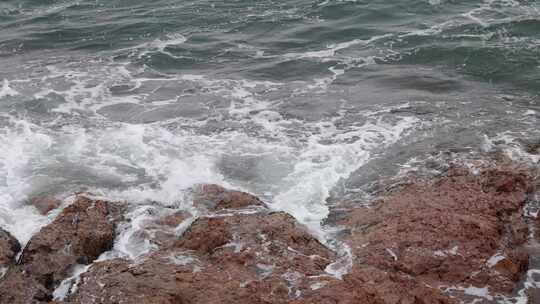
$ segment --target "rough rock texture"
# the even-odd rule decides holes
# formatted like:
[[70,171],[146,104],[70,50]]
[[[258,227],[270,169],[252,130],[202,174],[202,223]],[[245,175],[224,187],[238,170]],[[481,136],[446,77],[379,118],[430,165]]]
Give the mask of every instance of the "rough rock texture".
[[112,247],[114,238],[115,222],[118,218],[120,210],[112,204],[105,201],[95,200],[79,196],[73,204],[65,208],[59,216],[49,225],[41,229],[39,233],[32,237],[23,251],[17,267],[12,268],[0,283],[0,287],[3,291],[0,295],[0,303],[31,303],[35,301],[47,301],[52,299],[52,291],[63,279],[71,275],[74,266],[81,264],[88,264],[97,258],[102,253]]
[[95,201],[81,196],[76,202],[66,208],[53,223],[45,227],[31,239],[22,254],[21,262],[29,273],[38,278],[45,286],[55,285],[70,272],[70,268],[76,264],[87,264],[95,259],[103,252],[109,250],[112,246],[114,238],[114,223],[111,218],[111,211],[108,201]]
[[[488,287],[490,291],[509,294],[527,267],[528,255],[516,248],[527,240],[528,230],[520,214],[530,188],[529,177],[520,173],[488,170],[477,176],[463,170],[453,169],[448,175],[430,183],[412,183],[390,193],[370,207],[350,210],[338,222],[346,229],[341,235],[342,241],[349,245],[352,253],[352,266],[341,280],[329,275],[325,270],[338,256],[322,245],[288,214],[265,210],[263,202],[248,194],[229,190],[213,185],[202,186],[194,197],[195,206],[206,211],[181,236],[173,237],[168,245],[136,262],[120,259],[96,263],[84,274],[77,292],[68,299],[73,303],[86,303],[98,296],[103,303],[114,303],[119,299],[139,303],[424,303],[457,303],[462,295],[449,287]],[[177,226],[187,218],[180,214],[174,214],[159,221],[165,225]]]
[[[257,197],[245,192],[227,189],[217,185],[211,184],[201,184],[192,189],[193,206],[197,214],[220,213],[227,213],[242,209],[246,211],[249,210],[253,211],[265,209],[264,203]],[[150,222],[146,223],[143,231],[139,231],[140,236],[159,248],[166,248],[171,245],[188,226],[195,220],[194,215],[187,211],[183,210],[165,214]]]
[[509,294],[528,266],[528,255],[516,248],[527,240],[528,230],[521,213],[527,194],[531,189],[529,178],[524,174],[507,171],[488,170],[477,176],[463,170],[453,169],[447,176],[432,183],[410,184],[382,199],[370,208],[358,208],[347,213],[340,223],[348,228],[348,235],[343,238],[350,246],[355,257],[355,264],[364,267],[371,267],[403,277],[410,277],[420,283],[442,288],[454,286],[465,286],[488,287],[491,292]]
[[344,276],[342,280],[338,280],[334,279],[330,280],[319,289],[313,291],[307,294],[301,299],[294,301],[295,304],[305,304],[318,303],[325,304],[329,303],[352,304],[360,303],[365,304],[395,304],[399,303],[432,304],[448,304],[457,302],[441,292],[440,290],[424,284],[411,277],[395,272],[384,271],[368,265],[357,265],[353,266],[350,272]]
[[[260,303],[325,304],[335,303],[352,304],[450,304],[474,300],[462,290],[470,286],[493,293],[510,294],[528,266],[528,252],[518,249],[529,237],[528,227],[522,216],[523,206],[532,187],[530,176],[517,171],[505,170],[486,170],[476,175],[464,170],[454,168],[446,175],[429,182],[408,183],[387,193],[368,207],[353,207],[331,217],[343,229],[338,238],[350,251],[350,258],[323,245],[302,225],[287,213],[270,211],[256,196],[214,185],[203,185],[194,189],[194,212],[167,210],[143,225],[140,233],[157,244],[154,251],[134,260],[119,258],[93,263],[81,276],[75,292],[69,295],[62,303],[117,303],[202,304],[223,303],[256,304]],[[56,220],[31,239],[21,256],[20,265],[11,267],[4,279],[0,281],[0,303],[51,303],[51,291],[78,264],[87,264],[113,245],[114,225],[120,211],[105,202],[79,198],[76,203],[66,208]],[[327,271],[336,269],[338,264],[349,270],[339,279]],[[531,288],[528,292],[533,300],[539,296]]]
[[221,211],[228,207],[236,209],[247,208],[235,213],[211,213],[197,219],[181,237],[167,247],[152,254],[137,263],[121,259],[106,261],[95,264],[83,275],[77,293],[68,298],[71,303],[88,303],[93,297],[99,297],[103,303],[112,303],[121,298],[127,303],[286,303],[311,290],[310,286],[327,276],[324,270],[328,264],[334,260],[334,253],[320,243],[289,215],[281,212],[271,212],[264,208],[254,211],[250,207],[261,207],[262,203],[250,195],[235,191],[227,191],[222,188],[211,188],[220,190],[218,195],[213,196],[217,201],[209,201],[212,196],[206,196],[205,208]]
[[225,209],[235,209],[253,206],[265,206],[263,202],[257,197],[247,193],[239,191],[226,189],[218,185],[210,184],[203,184],[194,189],[194,193],[193,202],[196,207],[205,207],[209,210],[215,211]]
[[[114,303],[121,298],[127,303],[291,303],[299,304],[316,303],[455,303],[439,290],[395,271],[388,272],[372,266],[358,264],[340,281],[324,271],[337,258],[335,254],[320,243],[289,215],[281,212],[271,212],[262,208],[255,210],[249,207],[261,207],[261,202],[246,194],[237,196],[241,201],[228,200],[227,205],[237,210],[241,205],[244,209],[228,212],[216,202],[205,201],[204,208],[217,211],[198,218],[175,242],[135,263],[122,259],[118,259],[96,263],[83,276],[76,292],[67,301],[71,303],[87,303],[97,297],[103,303]],[[213,197],[223,198],[222,194]]]
[[20,245],[18,241],[8,232],[0,228],[0,279],[7,270],[8,267],[12,265],[15,261],[14,260],[16,255],[20,250]]
[[188,213],[183,211],[179,211],[174,213],[161,217],[154,223],[160,226],[165,226],[173,228],[175,228],[181,224],[192,215]]

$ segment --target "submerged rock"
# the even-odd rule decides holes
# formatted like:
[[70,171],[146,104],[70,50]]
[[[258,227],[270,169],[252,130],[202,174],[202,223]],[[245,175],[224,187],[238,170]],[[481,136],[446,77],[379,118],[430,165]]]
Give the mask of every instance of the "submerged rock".
[[44,215],[48,213],[48,212],[57,208],[61,205],[61,201],[55,197],[53,196],[38,196],[40,197],[35,197],[31,199],[30,199],[29,203],[33,206],[38,210],[40,214]]
[[105,201],[91,199],[84,197],[78,197],[74,203],[66,207],[58,217],[50,224],[42,229],[32,237],[24,249],[17,266],[12,268],[0,283],[0,289],[4,292],[0,293],[0,303],[31,303],[35,301],[48,301],[52,299],[52,292],[64,278],[70,276],[74,268],[80,264],[86,265],[96,259],[99,255],[112,247],[115,234],[115,224],[120,214],[120,209],[113,204]]

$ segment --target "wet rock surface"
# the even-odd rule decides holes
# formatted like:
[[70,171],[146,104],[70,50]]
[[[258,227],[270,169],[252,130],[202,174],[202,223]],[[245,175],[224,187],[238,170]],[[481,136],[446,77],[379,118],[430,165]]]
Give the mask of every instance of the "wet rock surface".
[[157,218],[147,221],[143,225],[144,229],[138,232],[140,239],[147,241],[157,248],[167,248],[180,237],[183,232],[188,228],[195,219],[202,215],[207,215],[210,213],[225,215],[239,211],[246,212],[253,212],[266,210],[265,204],[257,197],[249,193],[227,189],[218,185],[212,184],[201,184],[192,188],[190,192],[193,210],[167,210],[164,212],[158,212]]
[[17,239],[16,239],[8,232],[0,228],[0,279],[4,275],[7,270],[15,261],[16,254],[20,251],[21,247]]
[[[33,237],[25,248],[17,265],[12,266],[0,284],[3,292],[0,296],[0,303],[39,303],[52,301],[52,292],[63,279],[70,276],[77,265],[91,265],[80,275],[76,288],[58,303],[288,303],[298,304],[319,303],[454,303],[467,302],[496,303],[495,295],[511,296],[528,269],[531,250],[522,250],[523,244],[529,241],[529,226],[522,215],[529,194],[534,189],[531,176],[518,170],[487,169],[475,175],[465,169],[453,168],[445,175],[433,180],[406,183],[386,193],[367,207],[359,207],[349,204],[338,206],[330,217],[341,232],[337,234],[340,246],[330,248],[322,243],[305,227],[288,214],[269,210],[262,201],[250,194],[213,185],[202,185],[193,190],[193,211],[168,211],[145,224],[143,234],[157,245],[152,251],[133,260],[121,257],[94,262],[99,255],[112,247],[116,225],[122,209],[107,202],[81,198],[64,210],[56,220]],[[531,300],[539,297],[533,288],[526,291]],[[0,251],[5,247],[0,233]],[[6,260],[14,262],[12,253]]]
[[334,279],[330,280],[319,289],[313,291],[308,294],[302,299],[294,302],[303,304],[312,303],[361,303],[372,304],[403,303],[458,303],[455,300],[449,297],[439,290],[416,280],[409,276],[403,275],[397,272],[386,271],[367,265],[354,265],[352,269],[340,280]]
[[113,244],[115,233],[115,223],[120,215],[120,210],[115,205],[105,201],[91,199],[84,197],[78,197],[74,203],[66,207],[58,217],[50,224],[42,229],[29,240],[16,266],[11,268],[5,277],[0,283],[0,289],[4,292],[0,293],[0,303],[29,303],[51,300],[53,291],[63,279],[71,275],[74,267],[80,264],[85,265],[90,263],[102,253],[110,249]]
[[[128,303],[288,303],[311,289],[311,285],[318,282],[320,277],[330,277],[324,270],[335,258],[334,253],[324,246],[290,215],[282,212],[273,212],[263,207],[259,200],[253,200],[251,195],[232,192],[242,200],[238,202],[233,201],[229,202],[233,208],[258,206],[259,210],[246,209],[237,213],[209,213],[198,218],[192,224],[176,241],[144,258],[138,263],[123,259],[115,259],[94,264],[89,271],[83,274],[77,292],[66,300],[72,303],[87,303],[97,296],[105,303],[115,303],[115,299],[122,298]],[[212,209],[222,211],[224,207],[215,207]],[[250,203],[243,201],[249,198]]]
[[510,294],[528,266],[528,254],[518,248],[528,239],[528,228],[521,214],[529,192],[532,191],[529,177],[524,173],[496,170],[487,170],[476,176],[465,170],[452,169],[446,176],[430,183],[417,183],[406,185],[383,198],[370,207],[351,210],[340,220],[340,224],[347,228],[347,233],[343,240],[349,244],[354,256],[355,264],[371,267],[403,277],[413,278],[418,283],[448,291],[453,296],[460,298],[460,292],[454,294],[450,291],[469,286],[487,289],[493,293]]
[[244,192],[227,189],[215,184],[204,184],[194,188],[193,202],[196,207],[203,207],[209,210],[216,211],[226,209],[234,209],[259,206],[265,206],[261,200],[255,196]]

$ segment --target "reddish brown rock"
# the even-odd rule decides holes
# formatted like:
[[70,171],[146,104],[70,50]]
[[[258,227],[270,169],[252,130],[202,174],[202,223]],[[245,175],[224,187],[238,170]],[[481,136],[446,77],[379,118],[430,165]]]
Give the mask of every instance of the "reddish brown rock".
[[[389,273],[373,267],[357,265],[342,281],[328,275],[323,270],[337,257],[323,246],[289,215],[280,212],[274,213],[261,212],[254,214],[242,214],[213,218],[203,218],[196,221],[178,242],[166,250],[152,254],[143,261],[135,263],[120,259],[94,264],[90,270],[82,276],[82,283],[69,301],[75,303],[86,303],[98,296],[103,303],[114,303],[114,299],[120,297],[128,303],[292,303],[299,304],[328,303],[455,303],[439,291],[398,273]],[[157,298],[161,302],[152,302]]]
[[540,154],[540,140],[538,139],[535,141],[533,141],[523,142],[523,147],[527,153],[534,154]]
[[[456,299],[442,291],[444,286],[471,285],[481,287],[487,286],[495,292],[509,293],[527,266],[527,254],[515,249],[527,239],[528,230],[520,215],[526,195],[530,188],[529,178],[524,174],[507,171],[486,171],[477,176],[456,168],[446,176],[430,183],[410,183],[382,198],[370,208],[351,209],[340,223],[350,231],[341,238],[350,246],[354,256],[352,269],[340,280],[328,275],[325,270],[328,265],[336,260],[336,255],[321,244],[290,216],[284,213],[266,211],[259,200],[248,194],[230,191],[211,184],[195,195],[195,205],[213,211],[258,207],[250,212],[230,212],[211,215],[197,219],[180,238],[136,263],[119,259],[96,264],[85,274],[76,294],[70,297],[72,303],[85,303],[98,296],[105,303],[113,303],[118,296],[129,302],[152,303],[157,299],[162,303],[296,303],[456,303]],[[174,216],[171,220],[173,226],[181,222]]]
[[78,289],[76,294],[68,298],[66,302],[73,303],[93,303],[94,299],[99,298],[101,304],[112,303],[119,303],[120,299],[125,303],[158,303],[169,304],[185,303],[178,294],[179,292],[176,287],[175,276],[175,269],[165,262],[162,265],[159,260],[148,260],[148,262],[143,264],[134,264],[127,260],[121,259],[116,259],[107,261],[95,263],[88,272],[82,275],[81,281],[81,285]]
[[540,303],[540,289],[534,288],[532,288],[527,290],[527,294],[529,301],[529,303]]
[[48,212],[57,208],[61,205],[61,201],[56,198],[57,197],[51,196],[39,196],[41,197],[37,197],[30,199],[30,204],[32,205],[43,215],[47,214]]
[[65,208],[59,216],[50,224],[41,229],[28,243],[24,249],[17,268],[9,272],[5,280],[0,282],[0,289],[5,291],[0,297],[0,303],[12,303],[16,299],[20,299],[20,295],[24,295],[22,303],[30,303],[34,301],[49,301],[52,297],[52,292],[64,278],[70,276],[74,266],[78,264],[88,264],[97,258],[102,253],[110,249],[113,245],[115,224],[120,212],[119,207],[105,201],[95,200],[79,196],[73,204]]
[[[527,194],[531,189],[530,179],[524,174],[507,171],[489,170],[475,176],[466,171],[454,169],[448,175],[430,183],[420,183],[407,185],[385,197],[371,207],[351,210],[341,222],[351,233],[344,239],[350,246],[355,256],[356,263],[399,275],[413,278],[422,284],[436,287],[440,286],[471,285],[479,287],[488,286],[492,292],[510,293],[523,272],[527,267],[528,258],[526,254],[515,249],[517,245],[523,244],[527,237],[527,228],[521,215]],[[494,256],[500,252],[502,257]]]
[[408,276],[395,272],[388,272],[370,266],[362,265],[357,265],[341,280],[331,280],[321,288],[308,293],[301,299],[295,301],[294,304],[326,303],[354,304],[358,303],[367,304],[392,304],[397,303],[434,304],[453,304],[457,302],[441,292],[440,290],[424,284]]
[[158,225],[165,226],[172,228],[176,228],[178,226],[187,219],[191,217],[192,215],[187,212],[183,211],[180,211],[173,213],[160,218],[156,221],[157,226]]
[[209,210],[215,211],[225,209],[236,209],[256,206],[265,207],[264,203],[258,198],[248,193],[234,190],[230,190],[214,184],[205,184],[199,186],[194,189],[193,203],[197,207],[203,206]]
[[20,250],[20,245],[17,239],[16,239],[8,232],[0,228],[0,279],[4,273],[10,265],[14,263],[15,256]]
[[40,284],[31,277],[25,274],[20,266],[9,268],[7,275],[0,281],[0,304],[18,304],[41,303],[47,303],[52,300],[52,293],[44,286]]
[[[244,192],[226,189],[220,186],[211,184],[204,184],[196,186],[193,190],[193,204],[198,213],[206,214],[211,213],[229,212],[226,210],[249,209],[266,208],[264,203],[255,196]],[[194,219],[192,213],[185,211],[178,211],[161,216],[156,219],[143,224],[144,230],[138,231],[139,237],[147,240],[159,248],[167,247],[167,244],[173,243],[183,231],[183,230],[189,226]],[[214,231],[207,236],[203,236],[203,238],[212,237],[220,237],[218,232]]]
[[145,235],[144,238],[149,239],[152,243],[156,245],[160,248],[167,247],[177,239],[180,232],[182,232],[177,229],[182,228],[182,224],[188,226],[193,216],[189,212],[183,211],[178,211],[161,217],[146,226],[144,231]]
[[[75,303],[86,303],[94,297],[99,297],[103,303],[115,303],[115,299],[121,297],[128,303],[287,303],[311,290],[310,286],[322,280],[333,279],[326,275],[324,269],[335,259],[334,254],[320,243],[289,215],[281,212],[273,213],[265,209],[254,213],[200,218],[194,222],[182,237],[168,247],[153,254],[136,263],[120,259],[101,262],[93,265],[88,272],[82,275],[82,281],[75,294],[70,297],[69,301]],[[232,201],[228,205],[237,207],[244,204]]]
[[[532,188],[531,179],[528,175],[510,170],[485,170],[477,175],[454,167],[448,174],[428,182],[410,182],[390,191],[369,207],[351,208],[351,204],[336,206],[346,210],[338,222],[344,229],[339,238],[350,247],[352,258],[350,269],[340,280],[325,272],[330,264],[338,260],[338,256],[322,244],[291,216],[282,212],[272,212],[255,196],[214,185],[204,185],[194,190],[194,205],[202,215],[196,219],[186,212],[171,213],[144,224],[145,229],[138,232],[158,243],[157,250],[139,258],[135,261],[119,258],[95,263],[83,274],[75,292],[67,297],[63,303],[194,303],[228,303],[357,304],[453,304],[472,297],[458,288],[472,286],[507,295],[513,290],[528,266],[528,254],[518,248],[528,239],[528,227],[521,216],[524,203]],[[79,263],[87,264],[112,245],[115,212],[108,203],[82,199],[61,214],[57,220],[33,238],[21,258],[22,265],[12,267],[0,287],[9,292],[0,295],[0,303],[30,303],[50,301],[51,289]]]
[[76,264],[87,264],[94,260],[102,253],[110,249],[113,245],[115,224],[112,219],[113,215],[108,202],[104,201],[96,201],[80,196],[73,204],[65,208],[61,214],[49,225],[45,227],[29,241],[21,256],[21,260],[30,275],[37,277],[45,286],[50,285],[54,286],[69,273],[70,268]]

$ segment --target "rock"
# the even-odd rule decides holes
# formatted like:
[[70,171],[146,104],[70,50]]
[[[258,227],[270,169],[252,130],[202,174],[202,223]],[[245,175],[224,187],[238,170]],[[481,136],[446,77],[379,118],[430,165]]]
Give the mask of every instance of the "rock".
[[[291,216],[283,212],[270,212],[267,211],[253,214],[236,214],[232,216],[212,217],[201,218],[194,222],[174,246],[180,248],[197,252],[201,256],[211,257],[214,261],[219,258],[224,263],[228,263],[230,259],[236,258],[236,253],[249,252],[269,253],[254,258],[260,262],[275,264],[284,267],[296,258],[295,265],[291,265],[292,268],[302,266],[319,269],[324,268],[331,261],[334,254],[308,233],[306,229]],[[285,256],[289,259],[283,261],[278,260]],[[302,261],[303,256],[311,257]],[[271,262],[275,258],[275,263]]]
[[190,224],[190,220],[193,216],[189,212],[183,211],[179,211],[160,217],[158,219],[146,226],[144,231],[147,235],[144,237],[149,240],[160,248],[166,247],[177,239],[182,229]]
[[294,304],[329,303],[333,303],[354,304],[358,303],[373,304],[416,303],[421,304],[453,304],[457,302],[441,292],[439,289],[428,286],[408,276],[393,272],[384,271],[370,266],[356,265],[349,273],[344,276],[343,280],[332,280],[321,288],[307,293],[303,298],[293,302]]
[[[436,288],[427,286],[422,282],[396,271],[389,272],[370,265],[357,264],[341,281],[329,275],[324,271],[330,263],[336,260],[335,254],[320,243],[289,215],[281,212],[272,212],[262,209],[252,213],[229,213],[225,216],[208,216],[197,219],[177,241],[135,263],[122,259],[118,259],[96,263],[83,276],[76,292],[67,300],[71,303],[85,303],[98,296],[103,303],[114,303],[116,298],[123,298],[126,302],[141,303],[172,303],[294,303],[298,304],[317,303],[455,303]],[[253,205],[236,202],[232,199],[227,205],[234,208]]]
[[216,249],[230,242],[233,237],[229,228],[222,218],[203,218],[196,221],[185,236],[179,242],[179,246],[185,247],[187,249],[196,251],[202,254],[210,254]]
[[[527,192],[531,190],[529,178],[523,174],[500,170],[488,170],[476,176],[464,170],[453,169],[449,174],[430,183],[410,183],[392,191],[369,208],[355,208],[343,213],[337,220],[345,229],[339,238],[350,246],[353,255],[352,268],[341,280],[327,274],[325,269],[338,258],[336,254],[321,244],[288,214],[270,211],[254,196],[213,185],[204,185],[194,197],[195,206],[211,211],[194,221],[181,237],[168,239],[159,250],[134,263],[121,259],[96,263],[84,274],[76,293],[69,298],[69,303],[85,303],[98,296],[104,303],[114,303],[119,296],[127,302],[158,303],[292,303],[296,304],[333,303],[432,303],[450,304],[459,302],[460,294],[443,292],[445,286],[487,286],[494,291],[509,294],[527,267],[528,255],[516,248],[527,240],[528,230],[520,215]],[[174,228],[186,219],[182,214],[174,214],[157,222]],[[249,212],[234,212],[245,208],[251,208]]]
[[20,245],[17,239],[16,239],[8,232],[0,228],[0,280],[4,275],[10,266],[15,262],[15,258],[17,254],[20,250]]
[[170,228],[175,228],[178,226],[187,219],[191,217],[192,215],[187,212],[183,211],[179,211],[162,217],[157,220],[156,223],[157,225],[166,226]]
[[[123,303],[208,304],[220,303],[259,304],[328,304],[332,303],[349,304],[454,304],[463,301],[484,300],[462,292],[466,286],[509,296],[528,267],[529,255],[519,247],[529,239],[528,227],[521,215],[528,193],[533,190],[530,176],[517,171],[500,169],[485,169],[477,175],[463,169],[453,168],[445,175],[430,181],[404,183],[390,190],[367,207],[358,207],[353,204],[338,204],[339,216],[331,215],[333,220],[343,228],[337,239],[350,249],[350,258],[327,248],[291,216],[283,212],[272,212],[257,198],[250,194],[226,189],[216,185],[202,185],[193,190],[195,213],[159,210],[161,216],[142,224],[141,237],[157,243],[156,250],[132,260],[117,258],[92,263],[82,275],[76,289],[62,303]],[[121,213],[113,204],[80,197],[74,204],[66,208],[55,221],[31,239],[20,260],[20,265],[10,267],[7,275],[0,283],[0,303],[51,303],[53,289],[80,264],[88,265],[113,244],[115,222]],[[327,273],[338,264],[347,266],[348,271],[338,278]],[[534,290],[527,290],[534,299]]]
[[229,190],[220,186],[212,184],[204,184],[194,188],[193,204],[197,207],[204,207],[209,210],[214,211],[225,209],[235,209],[258,206],[259,207],[265,207],[265,204],[257,197],[244,192],[233,190]]
[[[81,196],[72,204],[66,207],[58,217],[50,224],[41,229],[37,234],[32,237],[23,251],[17,268],[9,272],[4,281],[0,282],[0,289],[5,291],[0,298],[0,303],[11,303],[12,299],[17,298],[16,294],[24,294],[26,299],[30,302],[36,300],[51,300],[52,292],[63,279],[71,275],[73,268],[79,264],[89,264],[102,253],[112,248],[115,232],[115,223],[118,219],[121,211],[119,207],[105,201],[89,199]],[[22,293],[21,289],[27,291]]]
[[38,278],[46,286],[54,286],[69,274],[69,270],[76,264],[87,264],[94,260],[102,253],[113,247],[115,223],[111,220],[112,214],[108,201],[96,201],[80,196],[73,204],[65,208],[61,214],[49,225],[45,227],[30,240],[21,257],[21,262],[30,274]]
[[69,303],[87,303],[97,296],[104,303],[115,303],[115,299],[121,298],[128,303],[291,303],[298,304],[339,303],[456,303],[440,291],[398,273],[391,273],[372,267],[357,266],[341,281],[325,273],[325,268],[336,258],[334,254],[317,241],[289,215],[281,212],[261,212],[254,214],[242,214],[197,220],[175,244],[166,250],[157,252],[136,263],[122,259],[118,259],[96,263],[83,275],[76,293],[69,298]]
[[10,269],[2,281],[0,281],[0,304],[17,304],[40,303],[46,303],[52,300],[52,293],[44,286],[40,284],[30,276],[26,275],[21,267],[17,266]]
[[47,214],[50,211],[57,208],[61,205],[61,201],[56,198],[57,197],[51,196],[39,196],[41,197],[37,197],[30,199],[30,204],[32,205],[43,215]]
[[523,195],[527,193],[532,191],[533,184],[531,182],[531,177],[530,177],[523,173],[508,171],[489,170],[483,173],[480,177],[482,180],[484,190],[491,191],[495,190],[497,192],[514,193],[517,195]]
[[[377,202],[371,208],[358,208],[348,212],[340,222],[350,233],[344,234],[343,239],[351,247],[357,264],[368,266],[399,276],[412,278],[420,284],[438,287],[459,285],[488,286],[493,291],[509,294],[527,266],[528,255],[514,248],[525,242],[528,231],[521,214],[528,193],[531,189],[530,180],[525,174],[501,170],[487,170],[478,175],[474,175],[464,170],[453,169],[445,176],[430,183],[418,183],[407,185],[391,193]],[[495,257],[497,253],[504,253],[504,258]],[[490,266],[493,261],[499,262]]]
[[[136,263],[122,259],[117,259],[95,263],[82,277],[76,293],[68,299],[68,303],[87,303],[97,296],[102,303],[115,303],[116,299],[121,298],[128,303],[289,303],[300,295],[311,290],[310,286],[320,281],[331,279],[324,271],[327,265],[335,259],[335,255],[307,232],[306,228],[297,222],[289,215],[282,212],[272,212],[262,207],[258,212],[248,213],[234,213],[223,216],[208,216],[197,219],[185,232],[183,236],[165,248],[149,255]],[[244,199],[250,196],[232,196],[222,208],[230,207],[235,209],[240,206],[251,206],[253,203],[246,204]],[[260,207],[257,200],[250,200]]]
[[540,288],[529,288],[531,289],[527,289],[527,294],[529,302],[527,302],[533,304],[536,303],[540,303]]
[[167,304],[186,303],[178,294],[180,290],[176,290],[175,271],[178,271],[166,263],[162,264],[157,260],[147,260],[148,262],[141,264],[132,264],[131,261],[120,259],[114,259],[95,263],[88,272],[82,275],[80,284],[75,295],[72,295],[65,301],[71,303],[93,303],[95,298],[99,298],[101,304],[112,303],[119,303],[120,299],[125,303],[159,303]]
[[512,250],[502,255],[501,259],[496,262],[495,265],[490,265],[493,269],[495,271],[510,279],[510,281],[515,282],[519,280],[521,276],[528,268],[528,261],[529,257],[528,254],[522,251]]
[[522,143],[524,148],[527,153],[532,154],[540,154],[540,139],[536,139],[536,140],[527,141]]

